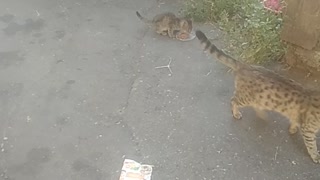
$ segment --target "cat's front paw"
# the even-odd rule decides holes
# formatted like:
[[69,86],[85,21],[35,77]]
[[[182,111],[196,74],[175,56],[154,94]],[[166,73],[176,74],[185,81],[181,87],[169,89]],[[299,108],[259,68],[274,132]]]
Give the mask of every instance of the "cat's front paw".
[[298,129],[298,127],[292,124],[289,126],[289,133],[292,135],[296,133],[297,133]]
[[169,34],[165,32],[162,32],[161,35],[166,36]]
[[242,116],[241,112],[237,111],[239,112],[234,112],[233,115],[234,118],[238,120],[242,118]]

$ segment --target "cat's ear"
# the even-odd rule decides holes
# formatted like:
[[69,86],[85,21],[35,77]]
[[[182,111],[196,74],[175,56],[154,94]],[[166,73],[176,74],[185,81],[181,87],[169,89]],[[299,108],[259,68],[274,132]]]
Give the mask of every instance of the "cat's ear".
[[187,20],[183,20],[181,25],[184,27],[188,26],[189,25],[189,21]]

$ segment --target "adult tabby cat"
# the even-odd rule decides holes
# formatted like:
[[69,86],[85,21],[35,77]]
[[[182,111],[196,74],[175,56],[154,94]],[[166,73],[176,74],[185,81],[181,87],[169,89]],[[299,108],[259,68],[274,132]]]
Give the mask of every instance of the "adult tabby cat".
[[239,110],[239,108],[247,106],[253,107],[258,112],[266,110],[276,111],[286,117],[290,120],[289,133],[292,134],[296,133],[299,127],[301,132],[305,145],[310,156],[315,163],[320,163],[320,156],[317,149],[316,138],[316,134],[320,127],[320,91],[307,89],[295,81],[288,79],[262,67],[258,66],[252,66],[241,62],[231,57],[218,48],[208,40],[204,33],[200,31],[196,31],[196,36],[204,47],[204,49],[209,51],[210,54],[217,58],[220,62],[229,67],[234,71],[235,77],[235,88],[234,95],[231,100],[232,114],[235,119],[240,119],[242,116]]

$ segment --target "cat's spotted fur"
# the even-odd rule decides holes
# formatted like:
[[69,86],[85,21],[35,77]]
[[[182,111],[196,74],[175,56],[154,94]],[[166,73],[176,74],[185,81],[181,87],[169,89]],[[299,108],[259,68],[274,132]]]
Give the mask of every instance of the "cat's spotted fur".
[[253,66],[240,62],[226,54],[209,41],[203,32],[197,30],[196,35],[203,45],[205,50],[207,50],[222,63],[229,67],[234,71],[235,77],[235,88],[234,95],[231,100],[232,113],[235,119],[240,119],[242,116],[238,108],[248,106],[252,107],[258,112],[266,110],[276,111],[286,117],[290,120],[289,133],[292,134],[296,133],[299,127],[303,137],[305,145],[312,160],[316,163],[320,163],[320,156],[317,150],[316,135],[320,127],[320,91],[310,90],[305,88],[301,85],[294,81],[281,76],[271,71],[259,66]]
[[154,20],[149,20],[141,16],[139,12],[137,10],[136,13],[137,17],[147,24],[153,27],[157,33],[163,35],[167,35],[171,38],[175,38],[178,32],[180,33],[184,33],[188,34],[192,31],[193,27],[192,24],[193,24],[191,19],[185,18],[179,18],[174,15],[174,14],[169,12],[156,15],[153,19]]

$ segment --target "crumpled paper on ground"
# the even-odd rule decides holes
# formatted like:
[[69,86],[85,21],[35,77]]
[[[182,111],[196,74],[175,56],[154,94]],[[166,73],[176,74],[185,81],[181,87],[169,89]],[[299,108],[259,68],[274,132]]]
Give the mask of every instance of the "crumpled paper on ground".
[[125,159],[123,165],[120,177],[120,180],[151,180],[152,170],[152,165],[149,165],[141,164],[133,160],[129,159]]

